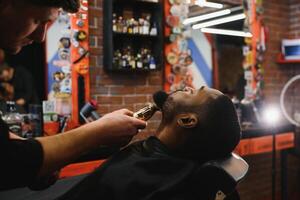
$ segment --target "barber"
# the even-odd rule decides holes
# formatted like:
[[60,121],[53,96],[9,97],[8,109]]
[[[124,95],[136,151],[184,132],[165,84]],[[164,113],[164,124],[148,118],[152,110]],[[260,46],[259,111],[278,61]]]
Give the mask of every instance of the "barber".
[[[70,131],[52,136],[33,139],[22,139],[17,137],[8,131],[7,125],[0,119],[0,157],[1,161],[0,168],[0,190],[9,189],[24,186],[29,186],[42,178],[50,175],[80,156],[84,153],[96,148],[100,145],[127,144],[138,131],[146,126],[145,122],[132,117],[132,112],[126,109],[122,109],[108,114],[104,116],[100,119]],[[45,35],[48,23],[54,21],[58,16],[60,9],[64,10],[71,13],[77,12],[79,7],[79,0],[62,0],[58,1],[48,0],[0,0],[0,27],[2,27],[0,33],[0,48],[9,53],[15,54],[19,52],[23,46],[29,45],[33,42],[41,42],[45,39]]]

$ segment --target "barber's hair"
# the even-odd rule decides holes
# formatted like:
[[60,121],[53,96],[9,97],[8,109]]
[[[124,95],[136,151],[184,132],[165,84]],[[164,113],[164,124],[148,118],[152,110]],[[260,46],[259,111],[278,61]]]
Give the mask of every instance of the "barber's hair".
[[[198,115],[198,123],[196,127],[190,129],[186,129],[188,136],[187,141],[182,150],[180,148],[180,152],[184,154],[183,156],[188,157],[192,159],[207,160],[223,158],[229,155],[235,148],[239,142],[241,135],[241,131],[239,121],[236,112],[235,108],[231,100],[226,96],[226,95],[222,94],[215,99],[211,98],[205,105],[200,108],[199,106],[177,105],[172,109],[176,113],[172,112],[175,115],[188,112],[195,113]],[[165,119],[168,121],[171,119]]]
[[52,7],[56,7],[61,8],[65,11],[70,13],[74,13],[78,12],[80,5],[80,1],[78,0],[22,0],[31,3],[34,5],[41,6]]

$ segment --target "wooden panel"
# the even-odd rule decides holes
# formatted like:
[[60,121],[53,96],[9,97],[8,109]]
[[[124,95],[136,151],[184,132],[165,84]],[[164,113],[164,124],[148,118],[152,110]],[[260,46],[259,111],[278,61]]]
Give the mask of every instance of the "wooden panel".
[[[235,150],[236,153],[242,156],[245,155],[251,155],[255,154],[271,152],[272,150],[272,139],[273,141],[272,135],[268,135],[270,136],[259,137],[248,139],[242,139],[241,141]],[[292,132],[286,132],[288,133],[284,133],[276,135],[276,150],[280,150],[284,149],[293,148],[294,146],[294,133]]]

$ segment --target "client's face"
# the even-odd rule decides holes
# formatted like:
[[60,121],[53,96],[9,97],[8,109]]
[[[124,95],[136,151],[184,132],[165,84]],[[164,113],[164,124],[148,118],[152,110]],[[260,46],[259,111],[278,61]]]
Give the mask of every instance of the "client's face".
[[229,98],[219,91],[217,90],[206,87],[202,87],[198,90],[187,88],[171,93],[165,101],[162,107],[162,121],[159,130],[161,134],[159,135],[161,140],[175,151],[177,155],[197,160],[223,157],[229,154],[235,147],[238,143],[240,138],[240,129],[234,106]]
[[164,104],[163,109],[162,107],[162,112],[164,116],[167,120],[168,121],[172,119],[177,115],[175,114],[186,112],[194,112],[198,115],[202,115],[200,114],[209,111],[209,103],[221,95],[223,95],[220,91],[206,87],[205,88],[204,86],[197,90],[189,87],[184,88],[183,90],[179,90],[172,93],[169,96]]

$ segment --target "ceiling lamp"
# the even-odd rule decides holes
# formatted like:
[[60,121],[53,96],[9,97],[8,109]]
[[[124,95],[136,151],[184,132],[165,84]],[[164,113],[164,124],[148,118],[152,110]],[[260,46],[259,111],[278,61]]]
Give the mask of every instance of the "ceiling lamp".
[[197,16],[186,18],[183,22],[184,25],[188,25],[193,23],[210,19],[220,17],[222,16],[231,14],[231,13],[243,10],[243,6],[236,6],[238,7],[234,7],[218,11],[205,14],[204,14]]
[[186,25],[196,22],[203,21],[209,19],[218,17],[230,14],[231,13],[230,9],[224,9],[226,10],[222,10],[220,11],[214,12],[207,14],[202,15],[194,17],[192,17],[188,18],[183,21],[183,24]]
[[195,5],[197,5],[201,7],[207,7],[219,9],[223,8],[223,4],[216,3],[210,2],[205,1],[207,0],[197,0],[195,3]]
[[230,22],[244,19],[246,18],[246,15],[244,13],[240,13],[242,14],[239,14],[231,16],[225,17],[218,19],[212,20],[207,22],[196,24],[191,27],[194,29],[199,29],[212,26],[221,24]]
[[203,32],[207,33],[218,34],[231,36],[246,37],[252,37],[252,33],[248,32],[240,31],[228,30],[224,29],[208,28],[201,28],[200,30]]

